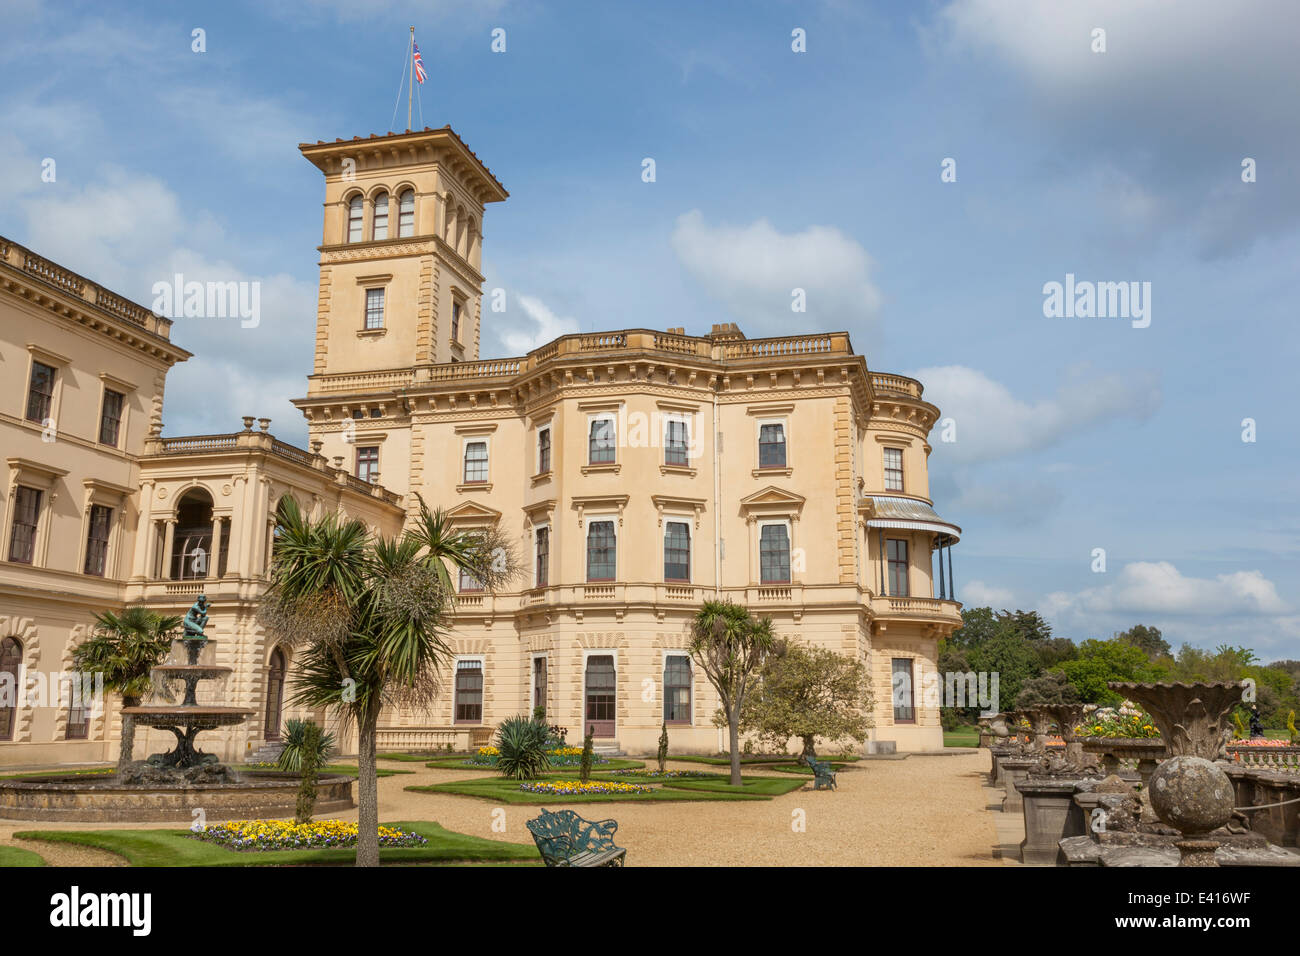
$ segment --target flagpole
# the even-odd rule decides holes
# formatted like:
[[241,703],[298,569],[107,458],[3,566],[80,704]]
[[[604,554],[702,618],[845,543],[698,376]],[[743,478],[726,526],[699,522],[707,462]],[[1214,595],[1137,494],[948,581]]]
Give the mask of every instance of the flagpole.
[[415,29],[413,25],[410,28],[410,38],[408,52],[408,65],[411,74],[408,83],[408,119],[406,130],[409,132],[411,128],[411,109],[413,92],[414,76],[413,56],[414,48],[414,33]]

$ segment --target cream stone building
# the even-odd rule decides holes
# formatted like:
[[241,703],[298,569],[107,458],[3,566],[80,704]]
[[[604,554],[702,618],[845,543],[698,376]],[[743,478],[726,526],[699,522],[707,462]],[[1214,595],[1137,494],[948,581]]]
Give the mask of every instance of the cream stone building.
[[[920,691],[936,674],[937,642],[962,623],[952,587],[951,547],[961,530],[938,516],[929,497],[927,437],[939,414],[914,379],[871,371],[842,331],[750,340],[733,324],[717,324],[707,336],[644,328],[563,336],[521,357],[479,359],[480,328],[505,300],[483,302],[482,243],[485,207],[508,193],[452,130],[445,128],[301,146],[325,179],[325,200],[314,368],[298,406],[308,421],[310,451],[275,440],[265,419],[225,434],[162,438],[162,396],[166,370],[190,354],[169,342],[170,323],[15,244],[0,239],[0,430],[7,460],[0,561],[0,666],[17,675],[64,670],[97,610],[138,602],[180,614],[202,589],[212,602],[213,655],[234,670],[225,698],[258,714],[247,725],[211,734],[207,748],[240,758],[275,743],[283,723],[293,650],[269,644],[253,617],[266,577],[278,503],[288,494],[316,516],[330,510],[360,518],[377,533],[396,534],[422,498],[466,527],[498,525],[517,542],[527,571],[510,589],[487,594],[470,578],[459,581],[446,692],[429,713],[390,711],[381,720],[381,749],[428,749],[485,742],[502,718],[540,706],[575,739],[590,727],[601,749],[649,752],[666,721],[674,750],[716,752],[725,736],[712,722],[717,697],[686,651],[688,622],[704,600],[730,599],[774,620],[778,632],[866,660],[876,689],[873,739],[913,751],[942,747],[938,710]],[[115,754],[116,707],[90,719],[66,706],[29,707],[21,703],[0,714],[0,765],[98,760]],[[330,719],[346,750],[354,737]]]

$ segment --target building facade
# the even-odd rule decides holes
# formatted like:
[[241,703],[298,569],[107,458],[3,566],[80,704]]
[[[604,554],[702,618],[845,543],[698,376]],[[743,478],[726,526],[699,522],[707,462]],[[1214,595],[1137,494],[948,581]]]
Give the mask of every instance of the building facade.
[[[962,623],[952,587],[951,547],[961,530],[938,516],[929,497],[927,437],[939,414],[913,379],[870,371],[843,332],[748,340],[734,324],[719,324],[708,335],[641,329],[563,336],[521,357],[479,359],[484,280],[480,272],[484,209],[508,193],[454,132],[445,128],[300,147],[325,178],[325,199],[314,367],[299,407],[308,421],[310,451],[275,440],[265,419],[224,434],[162,438],[162,395],[166,370],[190,354],[170,343],[168,322],[13,243],[0,240],[0,423],[7,457],[0,563],[0,666],[19,676],[57,671],[90,628],[94,611],[138,602],[179,614],[202,589],[212,602],[213,655],[234,672],[220,694],[260,715],[247,725],[204,736],[226,759],[247,756],[277,738],[289,707],[293,649],[270,645],[254,618],[273,544],[276,506],[287,494],[315,516],[331,510],[359,518],[377,533],[395,534],[423,497],[465,527],[499,526],[517,543],[526,573],[507,589],[489,593],[461,578],[450,638],[456,657],[443,695],[427,713],[393,710],[381,719],[381,749],[425,749],[485,742],[502,718],[540,706],[574,738],[590,728],[601,747],[649,753],[666,721],[674,751],[713,752],[725,742],[713,721],[717,698],[687,652],[689,621],[704,600],[731,599],[773,619],[778,633],[864,659],[874,680],[873,739],[916,751],[943,746],[937,707],[921,691],[936,674],[938,640]],[[89,720],[68,706],[25,706],[0,710],[0,764],[103,760],[115,753],[116,706]],[[330,721],[346,748],[354,737]]]

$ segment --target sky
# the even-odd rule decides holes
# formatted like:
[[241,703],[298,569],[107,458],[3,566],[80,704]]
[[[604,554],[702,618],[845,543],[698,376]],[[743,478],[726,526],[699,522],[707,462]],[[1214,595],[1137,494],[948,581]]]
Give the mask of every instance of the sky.
[[[261,320],[177,319],[172,338],[196,355],[168,375],[165,435],[237,431],[242,414],[270,417],[276,435],[302,445],[306,424],[288,400],[304,394],[311,363],[323,182],[296,145],[406,127],[400,83],[412,24],[427,67],[412,125],[452,126],[512,193],[484,217],[486,288],[506,290],[506,312],[485,314],[481,356],[515,355],[573,330],[685,327],[692,334],[732,320],[749,336],[846,329],[871,369],[918,376],[948,427],[932,434],[931,491],[938,512],[965,529],[953,558],[959,598],[968,604],[1040,610],[1062,637],[1105,637],[1139,622],[1159,627],[1174,645],[1245,644],[1265,660],[1300,657],[1296,302],[1300,300],[1300,111],[1300,5],[1290,0],[919,0],[915,2],[546,2],[538,0],[270,0],[220,3],[0,2],[0,233],[148,306],[154,283],[171,278],[258,282]],[[1049,314],[1047,289],[1073,282],[1136,283],[1145,316]],[[806,290],[806,312],[792,313],[793,289]]]

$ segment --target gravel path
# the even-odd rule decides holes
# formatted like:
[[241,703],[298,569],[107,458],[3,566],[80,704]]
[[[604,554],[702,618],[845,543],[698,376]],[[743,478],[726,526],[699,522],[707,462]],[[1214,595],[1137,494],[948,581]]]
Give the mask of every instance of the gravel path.
[[[998,839],[981,782],[988,765],[987,752],[973,750],[970,754],[908,757],[904,760],[863,761],[839,772],[837,791],[812,791],[811,786],[769,801],[574,805],[574,810],[590,819],[614,818],[619,822],[618,843],[628,848],[629,866],[866,865],[1002,866],[991,854]],[[422,764],[381,761],[382,767],[417,771],[379,779],[381,820],[435,820],[448,829],[492,839],[531,843],[524,822],[537,814],[536,806],[504,805],[505,832],[493,832],[495,805],[490,801],[454,795],[405,792],[404,787],[474,778],[474,772],[426,769]],[[0,841],[38,851],[52,865],[105,866],[122,865],[122,859],[102,851],[11,839],[15,829],[93,829],[104,825],[0,821]],[[702,769],[700,764],[670,762],[669,769]],[[355,811],[336,816],[355,821]]]

